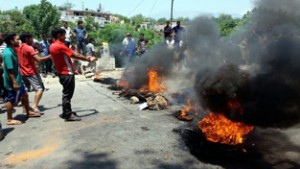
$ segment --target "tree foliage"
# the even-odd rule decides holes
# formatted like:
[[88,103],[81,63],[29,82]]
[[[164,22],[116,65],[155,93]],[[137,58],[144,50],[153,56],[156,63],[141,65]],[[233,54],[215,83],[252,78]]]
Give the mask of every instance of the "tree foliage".
[[70,10],[75,7],[75,4],[72,3],[67,1],[68,2],[66,2],[62,5],[59,7],[57,7],[61,10]]
[[163,17],[164,18],[160,18],[157,20],[157,24],[164,24],[168,21],[167,18]]
[[86,15],[85,20],[86,30],[89,32],[97,31],[99,29],[100,25],[96,22],[95,21],[94,17],[93,17],[90,15]]
[[32,26],[29,22],[26,17],[24,17],[22,13],[20,11],[16,10],[10,10],[6,11],[0,12],[0,31],[3,32],[13,32],[11,31],[18,33],[25,32],[29,32],[33,33],[34,31],[33,27]]
[[58,7],[53,6],[51,3],[46,0],[41,0],[40,4],[35,8],[31,7],[36,10],[31,11],[32,14],[25,13],[27,14],[24,15],[29,16],[30,16],[29,20],[30,18],[31,23],[35,30],[34,35],[37,37],[41,37],[43,33],[49,35],[51,32],[51,30],[59,25],[60,13],[57,8]]
[[238,25],[239,19],[233,19],[231,15],[223,14],[221,15],[217,18],[216,17],[216,21],[219,27],[219,30],[222,36],[228,36],[235,28]]

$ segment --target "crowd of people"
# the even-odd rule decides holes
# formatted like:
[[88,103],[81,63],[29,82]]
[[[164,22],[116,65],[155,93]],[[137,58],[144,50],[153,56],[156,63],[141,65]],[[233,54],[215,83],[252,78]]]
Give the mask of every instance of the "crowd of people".
[[[19,35],[15,33],[0,33],[0,60],[1,64],[0,71],[0,94],[1,98],[5,103],[7,115],[6,125],[20,125],[24,122],[13,118],[13,110],[15,105],[23,105],[23,111],[28,118],[41,117],[44,113],[39,110],[39,103],[45,89],[41,76],[46,77],[48,73],[53,75],[53,77],[58,76],[59,81],[63,88],[62,95],[62,112],[61,117],[66,121],[79,121],[81,120],[71,108],[71,99],[72,99],[75,87],[75,75],[78,70],[77,65],[79,60],[90,62],[96,62],[95,49],[93,44],[94,40],[91,38],[86,46],[84,42],[86,41],[88,35],[82,21],[78,21],[78,27],[72,30],[68,27],[68,23],[64,21],[63,26],[52,30],[52,36],[51,40],[48,35],[42,35],[42,41],[36,43],[32,34],[24,32]],[[35,93],[32,105],[29,104],[28,89],[32,89]],[[0,124],[0,140],[3,139],[1,122]],[[70,41],[72,35],[76,38],[76,42]]]
[[[45,77],[50,74],[54,77],[58,76],[59,81],[63,88],[62,95],[62,112],[61,117],[67,121],[78,121],[82,120],[72,111],[71,104],[71,100],[73,96],[75,87],[75,76],[79,70],[79,60],[85,61],[93,63],[96,59],[96,54],[94,45],[95,41],[93,38],[88,39],[88,33],[82,21],[78,21],[77,27],[72,30],[68,25],[68,21],[63,21],[63,26],[52,30],[52,38],[45,34],[42,35],[42,40],[39,42],[35,40],[32,34],[24,32],[19,35],[15,33],[0,33],[0,94],[1,98],[5,103],[7,114],[6,125],[20,125],[24,122],[13,118],[13,111],[15,105],[23,105],[23,111],[28,118],[41,117],[44,113],[39,110],[39,103],[43,95],[45,88],[41,76]],[[123,48],[120,54],[124,56],[127,63],[131,63],[136,53],[140,58],[146,53],[149,41],[145,37],[144,33],[140,33],[139,38],[136,45],[131,33],[128,32],[122,43]],[[184,29],[178,20],[176,27],[172,28],[167,21],[164,30],[164,42],[169,50],[180,46],[182,42],[181,33]],[[29,104],[28,91],[30,90],[36,91],[31,105]],[[0,141],[3,139],[2,133],[2,126],[0,122]],[[72,41],[72,35],[75,41]]]
[[[120,53],[121,56],[124,61],[124,65],[127,65],[133,62],[135,56],[141,57],[146,53],[149,43],[149,42],[145,37],[144,33],[140,33],[138,41],[136,43],[131,33],[127,33],[125,38],[124,38],[122,42],[123,48]],[[167,21],[165,26],[163,30],[164,36],[164,44],[166,45],[167,49],[173,50],[174,49],[180,49],[183,45],[183,32],[185,32],[185,28],[182,26],[180,21],[176,21],[176,26],[172,27],[170,24],[170,21]]]

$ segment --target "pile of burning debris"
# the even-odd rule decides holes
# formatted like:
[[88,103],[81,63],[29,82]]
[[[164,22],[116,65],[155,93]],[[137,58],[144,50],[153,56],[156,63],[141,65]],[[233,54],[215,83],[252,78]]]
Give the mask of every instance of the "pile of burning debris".
[[[159,69],[152,68],[147,71],[147,83],[138,89],[131,87],[127,80],[123,77],[119,80],[115,80],[107,83],[113,84],[110,88],[116,90],[112,93],[129,99],[131,104],[140,104],[140,111],[147,108],[151,110],[160,110],[169,108],[170,104],[169,99],[165,96],[166,88],[164,84],[164,79],[159,73]],[[253,130],[253,126],[247,125],[241,122],[236,122],[229,119],[223,113],[219,112],[212,112],[207,114],[207,116],[203,118],[198,122],[198,126],[202,132],[209,141],[223,144],[236,145],[244,143],[244,138],[249,132]],[[192,117],[198,116],[200,112],[199,101],[191,98],[186,98],[186,106],[182,109],[177,117],[179,120],[192,122],[195,119]],[[243,111],[239,103],[234,100],[229,100],[227,104],[227,108],[231,110],[228,111],[243,113]],[[203,110],[201,110],[202,115],[203,114]]]
[[138,89],[131,87],[124,77],[120,79],[121,80],[115,82],[110,88],[116,90],[112,93],[114,94],[118,94],[120,96],[130,99],[130,103],[133,104],[141,104],[140,106],[140,110],[146,109],[147,108],[151,110],[160,110],[167,109],[169,106],[169,101],[165,95],[164,94],[165,88],[163,82],[163,78],[158,75],[158,70],[153,68],[154,69],[149,69],[148,73],[147,74],[147,83]]

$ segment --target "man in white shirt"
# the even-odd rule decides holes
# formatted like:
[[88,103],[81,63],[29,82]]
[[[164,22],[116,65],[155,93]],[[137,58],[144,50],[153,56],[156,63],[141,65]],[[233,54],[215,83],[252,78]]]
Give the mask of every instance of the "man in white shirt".
[[64,42],[67,47],[70,47],[70,44],[71,40],[70,42],[71,35],[71,31],[72,31],[70,27],[68,25],[68,21],[63,21],[63,25],[64,26],[60,27],[66,31],[65,38],[66,36],[65,42]]

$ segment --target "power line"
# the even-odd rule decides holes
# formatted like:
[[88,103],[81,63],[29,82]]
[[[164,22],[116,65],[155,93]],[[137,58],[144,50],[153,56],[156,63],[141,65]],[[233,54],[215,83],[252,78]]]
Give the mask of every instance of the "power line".
[[159,0],[156,0],[150,11],[148,15],[148,19],[149,18],[152,12],[158,1]]
[[137,4],[137,5],[128,15],[128,17],[141,5],[144,1],[145,0],[141,0],[139,4]]

